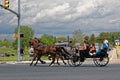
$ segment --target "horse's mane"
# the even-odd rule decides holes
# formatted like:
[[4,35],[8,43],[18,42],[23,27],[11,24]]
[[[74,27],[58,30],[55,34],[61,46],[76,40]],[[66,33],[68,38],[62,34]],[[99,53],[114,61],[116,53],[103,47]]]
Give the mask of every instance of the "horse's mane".
[[57,46],[55,45],[49,45],[44,43],[37,38],[36,37],[32,39],[38,40],[37,41],[40,45],[47,46]]
[[42,45],[46,45],[46,44],[42,42],[37,38],[36,37],[32,39],[36,40],[38,43],[38,44]]

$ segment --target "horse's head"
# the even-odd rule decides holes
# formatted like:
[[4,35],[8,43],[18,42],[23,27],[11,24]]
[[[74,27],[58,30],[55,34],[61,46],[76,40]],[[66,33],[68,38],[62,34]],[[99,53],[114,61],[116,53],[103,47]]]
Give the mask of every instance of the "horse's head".
[[32,47],[30,46],[37,47],[39,43],[38,42],[36,39],[31,39],[29,42],[29,46]]
[[35,37],[34,40],[35,38],[36,43],[37,43],[41,46],[42,45],[46,45],[39,40],[39,39]]

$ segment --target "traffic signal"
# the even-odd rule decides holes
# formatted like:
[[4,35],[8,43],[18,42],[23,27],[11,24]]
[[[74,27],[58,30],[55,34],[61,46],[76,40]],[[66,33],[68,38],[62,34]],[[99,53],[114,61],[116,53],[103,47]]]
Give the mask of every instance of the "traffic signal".
[[24,36],[24,34],[20,34],[20,37],[23,38]]
[[4,0],[4,8],[7,9],[9,8],[9,0]]
[[[14,38],[18,38],[18,34],[16,33],[14,33],[13,36]],[[20,34],[20,38],[23,38],[24,36],[24,34]]]
[[18,38],[18,34],[16,33],[14,33],[13,36],[14,38]]

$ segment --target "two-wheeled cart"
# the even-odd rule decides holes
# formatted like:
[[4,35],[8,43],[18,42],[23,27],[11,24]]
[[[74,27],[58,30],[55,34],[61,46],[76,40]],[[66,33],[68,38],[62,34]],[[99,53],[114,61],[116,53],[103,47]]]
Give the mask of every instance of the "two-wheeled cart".
[[69,58],[68,60],[68,64],[71,66],[79,66],[84,62],[86,58],[92,58],[95,65],[101,67],[102,67],[106,66],[109,62],[109,58],[107,53],[103,53],[99,54],[93,55],[92,56],[88,54],[85,54],[84,57],[84,61],[83,59],[82,61],[80,56],[76,56],[76,54],[72,54]]

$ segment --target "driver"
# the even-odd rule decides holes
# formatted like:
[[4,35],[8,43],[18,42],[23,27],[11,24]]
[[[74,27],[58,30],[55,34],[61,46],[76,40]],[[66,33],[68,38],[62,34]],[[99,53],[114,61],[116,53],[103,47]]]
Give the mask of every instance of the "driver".
[[84,40],[86,41],[84,41],[83,50],[80,50],[80,61],[83,62],[85,58],[86,55],[88,55],[90,50],[88,41]]

